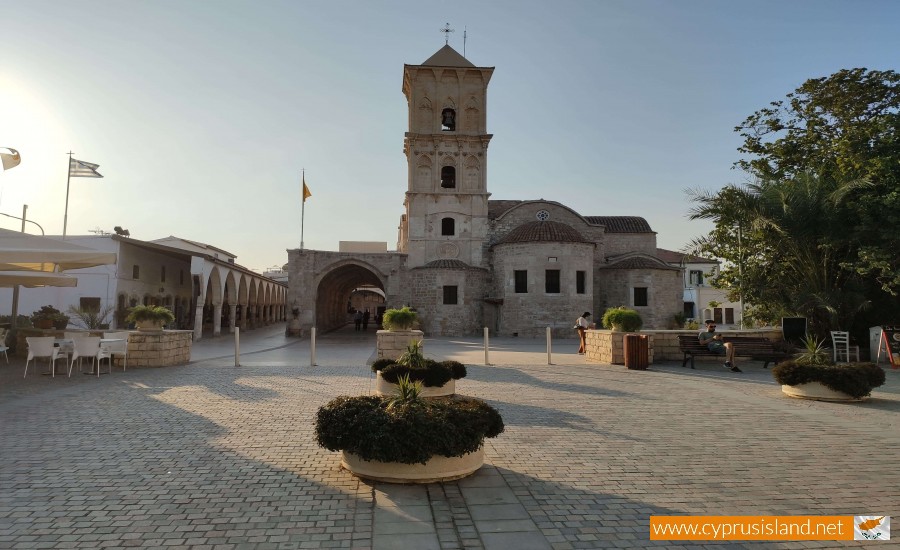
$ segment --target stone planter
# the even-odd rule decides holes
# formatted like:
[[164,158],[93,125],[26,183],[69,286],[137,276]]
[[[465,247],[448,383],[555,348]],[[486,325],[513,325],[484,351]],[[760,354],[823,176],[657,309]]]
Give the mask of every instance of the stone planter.
[[341,466],[359,477],[376,481],[392,483],[431,483],[449,481],[459,479],[470,475],[479,469],[484,463],[484,452],[482,448],[474,452],[458,457],[452,457],[434,456],[424,464],[406,464],[394,462],[367,461],[352,453],[342,451]]
[[390,359],[395,359],[399,358],[401,354],[405,352],[410,344],[414,342],[422,342],[424,353],[424,335],[422,331],[418,330],[398,331],[378,330],[376,334],[376,345],[377,359],[387,358]]
[[137,330],[144,332],[162,332],[164,323],[160,321],[154,321],[146,320],[144,321],[136,321],[135,323]]
[[[447,383],[439,387],[428,387],[423,385],[421,389],[420,397],[427,397],[425,398],[450,396],[455,393],[455,379],[450,379]],[[380,371],[376,371],[376,386],[375,393],[379,396],[391,396],[398,395],[398,386],[383,379]]]
[[855,398],[845,393],[836,391],[829,388],[819,382],[810,382],[793,386],[787,385],[782,385],[782,392],[789,396],[804,399],[834,402],[853,402],[866,400],[868,397]]

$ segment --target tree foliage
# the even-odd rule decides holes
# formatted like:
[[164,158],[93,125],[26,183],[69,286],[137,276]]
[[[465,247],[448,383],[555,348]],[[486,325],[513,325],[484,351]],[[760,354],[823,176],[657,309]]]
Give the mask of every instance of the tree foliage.
[[739,151],[749,156],[735,163],[755,177],[766,179],[791,178],[810,171],[832,181],[869,180],[872,184],[871,189],[854,197],[848,208],[848,218],[843,225],[847,236],[855,242],[856,254],[843,267],[874,279],[885,292],[896,295],[900,292],[900,202],[900,73],[857,68],[839,71],[828,77],[808,80],[794,92],[751,115],[735,129],[745,140]]
[[694,241],[693,252],[723,258],[727,264],[715,284],[729,290],[732,300],[741,297],[761,316],[803,315],[810,319],[812,328],[821,336],[831,329],[850,327],[872,303],[883,309],[871,318],[882,324],[898,304],[896,297],[900,289],[900,165],[900,73],[853,68],[807,82],[786,97],[753,114],[734,129],[745,139],[739,151],[746,156],[734,164],[749,173],[753,183],[727,186],[717,192],[692,191],[691,219],[709,219],[716,225],[711,233]]

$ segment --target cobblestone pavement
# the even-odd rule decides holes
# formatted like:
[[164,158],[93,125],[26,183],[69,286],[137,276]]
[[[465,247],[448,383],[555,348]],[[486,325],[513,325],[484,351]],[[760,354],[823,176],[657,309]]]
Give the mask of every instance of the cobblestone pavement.
[[447,339],[426,340],[426,350],[467,358],[469,373],[457,386],[459,392],[488,400],[502,412],[507,431],[486,443],[487,465],[474,476],[457,482],[419,486],[364,483],[338,468],[338,455],[318,448],[313,440],[314,411],[337,394],[367,394],[375,384],[364,362],[373,349],[373,338],[338,334],[322,337],[319,366],[310,368],[308,346],[262,335],[248,338],[241,368],[234,368],[227,340],[197,343],[199,361],[183,367],[119,370],[101,377],[22,376],[21,362],[0,366],[0,548],[205,548],[513,549],[692,547],[810,548],[845,545],[834,542],[676,545],[649,541],[648,516],[655,514],[762,515],[779,514],[900,515],[900,371],[888,372],[888,382],[867,402],[848,406],[786,398],[759,364],[746,364],[742,375],[709,364],[692,371],[675,364],[654,365],[650,371],[630,371],[618,366],[586,364],[577,354],[558,357],[562,364],[547,365],[538,342],[504,343],[538,349],[519,364],[480,366],[478,342]]

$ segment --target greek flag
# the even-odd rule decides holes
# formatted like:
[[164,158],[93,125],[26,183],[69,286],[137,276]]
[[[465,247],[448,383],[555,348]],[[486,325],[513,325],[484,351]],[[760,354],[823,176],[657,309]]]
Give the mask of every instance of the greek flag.
[[94,164],[70,158],[69,175],[71,177],[84,177],[101,178],[104,177],[95,170],[100,166],[98,164]]

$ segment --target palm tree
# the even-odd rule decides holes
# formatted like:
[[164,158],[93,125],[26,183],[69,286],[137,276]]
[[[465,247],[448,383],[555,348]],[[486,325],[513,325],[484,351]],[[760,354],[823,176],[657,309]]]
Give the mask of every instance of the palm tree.
[[716,227],[708,236],[693,240],[692,246],[732,262],[727,271],[740,273],[735,286],[734,273],[725,273],[720,283],[730,284],[741,295],[746,294],[752,303],[774,310],[780,307],[789,312],[807,317],[812,331],[821,338],[837,327],[848,327],[856,313],[868,305],[855,274],[846,267],[855,258],[855,248],[848,237],[851,231],[849,211],[844,207],[844,199],[856,189],[871,185],[867,180],[836,182],[807,172],[791,178],[759,181],[744,185],[729,185],[717,193],[691,191],[695,205],[690,212],[690,219],[710,219]]

